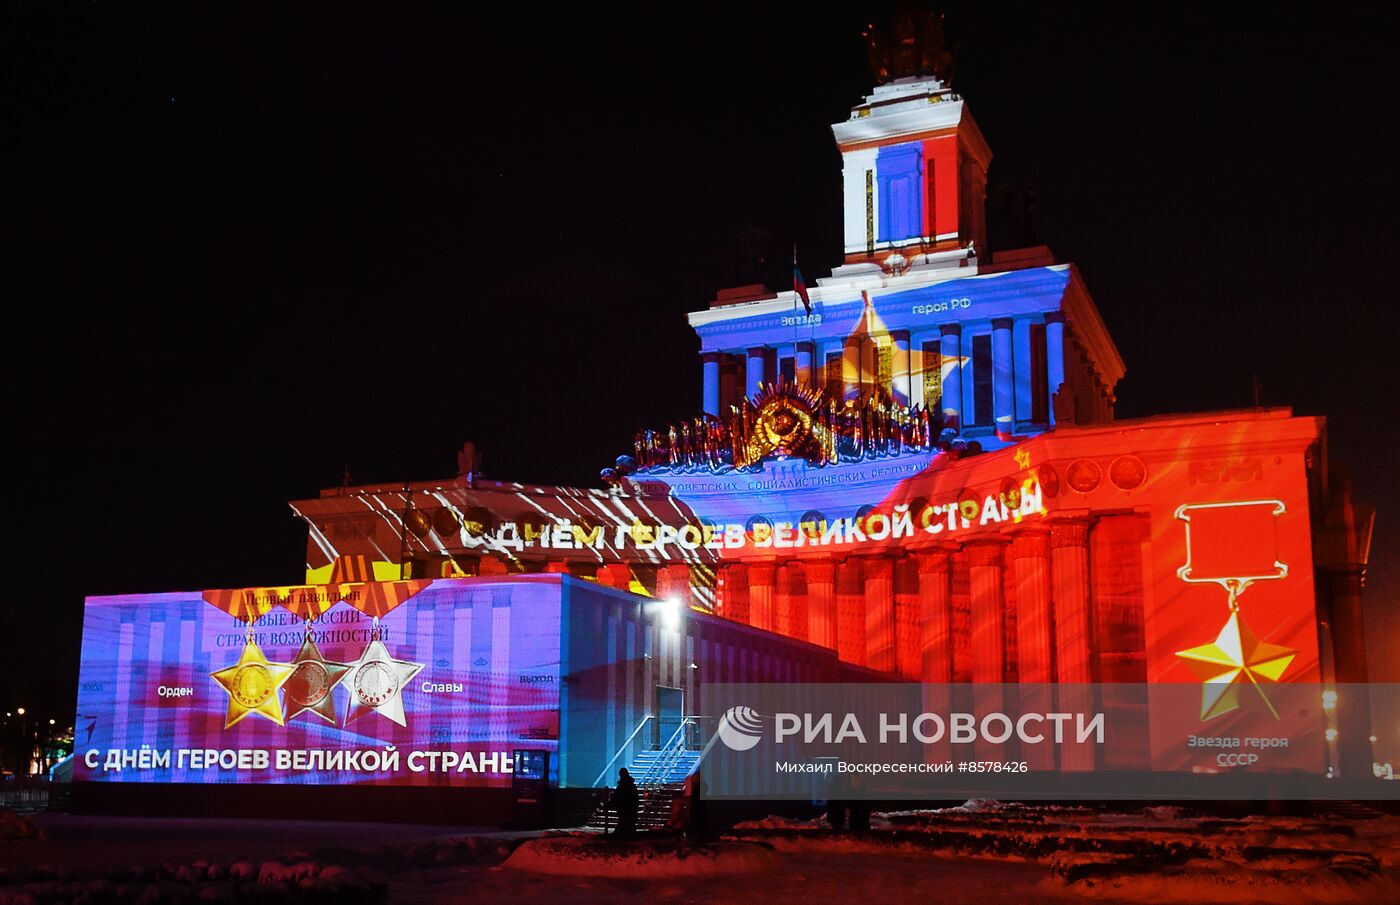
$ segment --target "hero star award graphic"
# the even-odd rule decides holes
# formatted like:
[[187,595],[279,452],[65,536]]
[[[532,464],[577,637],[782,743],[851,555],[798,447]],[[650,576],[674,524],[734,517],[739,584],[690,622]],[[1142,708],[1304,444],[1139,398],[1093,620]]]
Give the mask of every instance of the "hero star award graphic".
[[294,671],[293,665],[272,662],[268,660],[254,639],[251,624],[245,635],[245,644],[237,663],[211,674],[212,678],[224,688],[229,697],[225,729],[231,728],[251,713],[257,713],[279,725],[284,725],[283,712],[276,693]]
[[292,663],[293,671],[283,685],[285,720],[289,722],[294,718],[304,713],[314,714],[334,726],[338,721],[332,693],[351,670],[352,665],[326,660],[314,641],[312,628],[308,621],[303,643]]
[[1283,579],[1288,573],[1288,565],[1278,560],[1274,530],[1277,518],[1287,510],[1279,499],[1180,506],[1174,516],[1186,523],[1187,562],[1178,569],[1178,576],[1187,583],[1217,583],[1226,590],[1229,617],[1214,641],[1176,652],[1203,679],[1201,720],[1208,720],[1239,708],[1239,689],[1246,683],[1253,686],[1274,718],[1279,716],[1264,688],[1263,682],[1278,683],[1298,651],[1279,645],[1259,641],[1244,621],[1238,598],[1254,581]]
[[376,712],[400,726],[407,726],[402,698],[402,690],[424,668],[424,664],[394,659],[383,642],[379,624],[376,618],[369,643],[356,663],[350,664],[348,676],[344,680],[351,691],[350,702],[345,721],[346,726],[371,712]]

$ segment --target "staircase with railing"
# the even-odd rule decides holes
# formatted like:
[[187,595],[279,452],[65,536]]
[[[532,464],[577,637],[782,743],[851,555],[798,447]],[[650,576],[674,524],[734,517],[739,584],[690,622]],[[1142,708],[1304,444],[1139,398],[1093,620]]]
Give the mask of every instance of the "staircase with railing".
[[[639,797],[636,830],[640,832],[666,829],[669,825],[676,799],[684,794],[685,781],[694,773],[705,752],[695,745],[700,717],[684,717],[671,735],[657,747],[640,749],[628,762],[627,768],[638,788]],[[618,826],[617,808],[610,802],[605,802],[596,809],[585,825],[610,832]],[[623,755],[653,717],[649,716],[642,720],[629,738],[609,762],[593,785],[602,788],[614,764],[623,759]]]

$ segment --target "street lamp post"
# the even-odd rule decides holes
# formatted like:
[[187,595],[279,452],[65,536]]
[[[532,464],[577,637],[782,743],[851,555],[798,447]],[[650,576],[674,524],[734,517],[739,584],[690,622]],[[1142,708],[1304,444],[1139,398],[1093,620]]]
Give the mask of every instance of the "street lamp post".
[[29,738],[27,709],[21,706],[16,708],[15,712],[19,720],[18,756],[16,762],[16,777],[27,775],[28,762],[32,750],[28,744]]

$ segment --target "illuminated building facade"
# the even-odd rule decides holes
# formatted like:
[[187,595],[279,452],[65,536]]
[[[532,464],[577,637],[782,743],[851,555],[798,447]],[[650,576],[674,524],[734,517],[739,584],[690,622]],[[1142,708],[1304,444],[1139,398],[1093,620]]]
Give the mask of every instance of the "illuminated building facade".
[[[333,488],[290,505],[308,526],[306,586],[90,600],[78,725],[89,711],[107,745],[209,751],[231,732],[257,745],[320,753],[314,766],[269,782],[361,782],[342,769],[351,746],[471,744],[537,748],[555,757],[551,782],[589,788],[638,751],[644,722],[662,746],[673,722],[704,713],[703,682],[902,680],[938,684],[1198,684],[1202,722],[1231,719],[1238,683],[1364,683],[1366,655],[1360,601],[1372,515],[1328,476],[1324,420],[1270,408],[1116,421],[1113,394],[1125,368],[1080,274],[1041,247],[988,254],[983,213],[989,151],[964,101],[936,77],[885,83],[832,128],[844,166],[844,262],[808,290],[777,293],[755,285],[726,290],[688,320],[699,338],[703,390],[693,418],[639,434],[593,489],[528,485],[482,479],[468,446],[452,479]],[[1328,739],[1295,744],[1288,769],[1370,774],[1369,711],[1327,698]],[[1145,715],[1142,747],[1052,764],[1059,769],[1182,770],[1180,739],[1153,730]],[[107,720],[112,690],[152,686],[174,690],[162,709]],[[463,778],[403,774],[388,785],[463,785]],[[680,627],[665,625],[666,607],[693,614]],[[282,689],[298,669],[320,678]],[[201,782],[209,767],[165,781]],[[167,709],[199,702],[188,720]],[[105,778],[85,763],[79,778]]]
[[[1042,248],[987,254],[983,210],[989,151],[964,101],[937,78],[911,78],[880,86],[833,129],[844,165],[845,261],[802,297],[753,285],[727,290],[688,320],[700,338],[703,393],[697,418],[640,434],[597,489],[540,487],[477,479],[468,461],[455,480],[332,489],[291,505],[309,526],[308,581],[562,571],[832,649],[844,662],[924,682],[1203,682],[1216,667],[1185,654],[1213,640],[1235,609],[1248,636],[1290,651],[1276,679],[1299,682],[1364,682],[1364,645],[1359,603],[1370,515],[1328,482],[1324,421],[1275,408],[1115,421],[1113,391],[1125,368],[1080,274]],[[1360,707],[1350,734],[1366,736]]]

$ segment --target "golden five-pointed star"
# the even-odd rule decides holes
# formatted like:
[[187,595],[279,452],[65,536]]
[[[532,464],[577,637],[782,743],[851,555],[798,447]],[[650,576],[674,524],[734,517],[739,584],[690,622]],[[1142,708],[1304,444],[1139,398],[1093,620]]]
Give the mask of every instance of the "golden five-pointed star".
[[257,644],[250,637],[243,649],[238,662],[210,675],[230,694],[225,729],[230,728],[249,714],[256,712],[279,725],[284,725],[282,710],[276,692],[292,673],[293,665],[269,662]]
[[334,689],[350,670],[351,665],[325,660],[309,633],[292,664],[293,671],[283,686],[285,718],[288,722],[304,712],[312,713],[333,725],[337,723],[333,694]]
[[406,726],[406,721],[402,693],[407,684],[424,668],[424,664],[393,659],[379,637],[373,637],[357,662],[350,665],[350,674],[344,679],[350,691],[350,702],[345,721],[346,725],[371,712],[377,712],[400,726]]
[[1239,707],[1239,689],[1245,681],[1253,685],[1274,717],[1278,716],[1260,682],[1277,682],[1297,654],[1296,650],[1258,640],[1241,619],[1239,612],[1233,612],[1214,642],[1177,652],[1176,656],[1188,661],[1203,681],[1201,719],[1207,720],[1231,711]]

